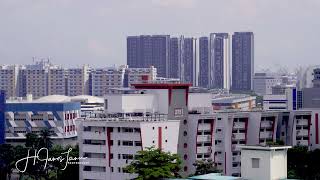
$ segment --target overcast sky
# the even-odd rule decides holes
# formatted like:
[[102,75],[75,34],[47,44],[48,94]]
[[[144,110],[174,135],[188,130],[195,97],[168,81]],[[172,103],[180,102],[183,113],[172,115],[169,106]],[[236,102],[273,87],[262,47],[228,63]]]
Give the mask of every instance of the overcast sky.
[[126,60],[126,36],[144,34],[163,34],[193,36],[197,37],[207,35],[211,32],[253,31],[255,35],[255,61],[256,69],[277,68],[281,65],[293,68],[298,65],[315,64],[320,64],[320,35],[320,0],[0,0],[0,64],[24,63],[22,64],[32,63],[32,57],[51,57],[51,61],[55,64],[60,64],[68,67],[80,64],[90,64],[94,66],[107,66],[125,64]]

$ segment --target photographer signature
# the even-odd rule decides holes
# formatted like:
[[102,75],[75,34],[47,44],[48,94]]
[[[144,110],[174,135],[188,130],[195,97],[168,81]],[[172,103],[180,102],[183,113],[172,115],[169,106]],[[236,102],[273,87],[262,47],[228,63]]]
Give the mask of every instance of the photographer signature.
[[[29,160],[33,160],[33,165],[35,165],[37,161],[45,162],[44,167],[45,170],[48,162],[53,162],[58,161],[56,162],[64,163],[64,168],[61,170],[65,170],[67,168],[68,164],[75,164],[78,162],[73,162],[71,161],[75,161],[87,159],[87,157],[75,157],[69,156],[69,155],[72,150],[72,148],[69,148],[68,151],[61,153],[61,156],[55,157],[49,157],[49,152],[47,148],[42,148],[38,150],[36,150],[35,149],[34,154],[32,157],[30,154],[30,148],[28,151],[27,157],[25,157],[17,161],[15,164],[17,170],[22,173],[25,172],[28,166]],[[39,155],[41,152],[45,152],[45,154],[44,158],[40,158]],[[20,169],[18,166],[22,163],[24,163],[24,169]]]

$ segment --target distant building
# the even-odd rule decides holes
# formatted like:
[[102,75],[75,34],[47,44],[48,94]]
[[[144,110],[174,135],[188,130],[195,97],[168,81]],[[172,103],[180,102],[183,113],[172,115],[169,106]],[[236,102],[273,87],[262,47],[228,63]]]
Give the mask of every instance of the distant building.
[[6,107],[5,105],[6,97],[5,92],[4,90],[0,90],[0,144],[4,144],[5,142],[5,111]]
[[227,33],[211,33],[210,36],[210,86],[211,88],[222,89],[230,89],[230,41],[229,34]]
[[186,83],[190,83],[194,86],[198,85],[197,84],[197,78],[196,61],[197,59],[196,54],[197,56],[196,49],[196,39],[194,38],[186,38],[183,36],[181,36],[180,39],[180,50],[179,48],[180,54],[180,71],[180,77],[181,81]]
[[170,42],[170,35],[142,35],[140,36],[127,36],[127,63],[129,67],[136,68],[147,68],[153,66],[157,69],[159,77],[168,77],[168,70]]
[[215,96],[212,98],[212,102],[213,110],[223,110],[232,109],[247,110],[251,110],[256,107],[256,97],[254,96],[246,95],[234,94],[230,94],[228,95],[223,95]]
[[15,97],[18,93],[19,88],[18,85],[19,85],[18,80],[19,67],[16,65],[2,65],[4,66],[0,66],[0,90],[4,90],[6,92],[6,96],[9,98],[10,97]]
[[211,72],[210,65],[210,59],[209,42],[209,38],[207,37],[200,37],[199,40],[199,85],[200,87],[209,88],[210,86],[210,76]]
[[241,176],[243,179],[254,180],[258,179],[260,180],[283,179],[287,179],[287,150],[292,147],[290,146],[240,146],[241,150]]
[[315,68],[313,71],[313,75],[314,77],[312,81],[313,85],[313,87],[308,88],[304,88],[300,91],[302,91],[302,108],[320,108],[320,68]]
[[235,32],[232,36],[232,91],[239,91],[237,92],[249,91],[253,90],[253,85],[254,63],[254,34],[251,32]]
[[180,78],[180,63],[181,65],[180,58],[180,39],[176,37],[171,37],[173,38],[170,38],[169,48],[170,48],[169,62],[168,65],[168,78]]
[[67,74],[66,70],[61,67],[50,67],[48,71],[48,95],[65,95],[67,92],[67,85],[66,87],[67,79]]
[[272,87],[276,86],[277,85],[282,83],[282,79],[280,76],[276,75],[274,75],[266,73],[255,73],[253,80],[253,88],[254,92],[258,94],[259,95],[263,95],[272,94]]
[[67,88],[67,95],[69,96],[73,96],[89,94],[89,76],[90,70],[88,66],[86,65],[85,65],[81,68],[74,68],[68,69]]

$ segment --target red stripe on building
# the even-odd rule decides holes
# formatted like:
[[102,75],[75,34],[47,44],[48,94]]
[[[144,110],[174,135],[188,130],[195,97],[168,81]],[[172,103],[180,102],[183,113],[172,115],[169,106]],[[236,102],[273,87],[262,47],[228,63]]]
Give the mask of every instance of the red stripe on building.
[[186,106],[188,106],[188,97],[189,91],[189,87],[187,87],[185,91],[186,91],[185,94],[186,92],[185,96]]
[[318,114],[317,112],[315,115],[315,124],[316,138],[316,144],[319,144],[319,121],[318,123],[319,119]]
[[211,143],[213,144],[214,128],[214,119],[212,119],[211,124]]
[[161,151],[162,148],[162,127],[158,127],[158,146]]
[[108,149],[108,165],[110,168],[111,164],[111,127],[107,127],[107,135]]

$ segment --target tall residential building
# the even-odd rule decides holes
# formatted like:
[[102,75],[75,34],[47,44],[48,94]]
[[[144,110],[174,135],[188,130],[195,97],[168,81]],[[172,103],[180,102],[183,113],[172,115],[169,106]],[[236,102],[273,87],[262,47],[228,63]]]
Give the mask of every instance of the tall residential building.
[[61,67],[50,67],[48,71],[48,95],[65,95],[67,91],[66,84],[67,73],[66,70]]
[[4,66],[0,66],[0,90],[4,90],[6,92],[6,96],[9,97],[15,97],[18,93],[18,77],[19,67],[16,65],[2,65]]
[[210,73],[210,79],[209,83],[211,88],[220,89],[229,89],[230,87],[230,41],[229,34],[227,33],[213,33],[211,34],[210,35],[210,64],[209,66],[211,70]]
[[124,67],[114,68],[116,67],[113,67],[109,68],[101,68],[92,70],[91,76],[92,86],[92,95],[95,96],[103,96],[107,94],[111,91],[112,88],[118,88],[123,87],[123,82],[125,69]]
[[210,57],[209,44],[209,38],[207,37],[200,37],[199,40],[199,78],[199,86],[202,87],[209,88],[209,82],[210,72],[211,70],[209,64]]
[[180,78],[182,82],[190,83],[194,86],[198,85],[197,84],[197,80],[196,59],[197,52],[196,54],[196,39],[194,38],[186,38],[183,36],[181,36],[180,39],[180,49],[179,47],[180,55],[180,74]]
[[242,91],[240,92],[247,91],[251,91],[252,89],[254,69],[254,34],[251,32],[235,32],[232,37],[232,87],[232,91]]
[[138,68],[147,68],[153,65],[157,70],[159,77],[168,77],[169,50],[170,39],[169,35],[143,35],[139,36],[127,36],[127,63],[129,67]]
[[52,67],[52,64],[48,61],[39,61],[34,64],[30,65],[26,65],[25,69],[21,70],[24,71],[26,90],[26,94],[32,94],[33,97],[37,98],[48,95],[48,85],[47,87],[48,81],[48,70],[51,65]]
[[86,65],[85,65],[81,68],[76,68],[68,69],[67,88],[67,95],[69,96],[73,96],[89,94],[89,76],[90,70],[88,66]]
[[169,49],[170,47],[170,53],[168,67],[168,78],[180,78],[180,53],[181,51],[179,50],[180,48],[179,38],[175,37],[171,37],[173,38],[170,38]]
[[0,90],[0,144],[4,144],[5,142],[5,105],[6,97],[5,92],[4,90]]

